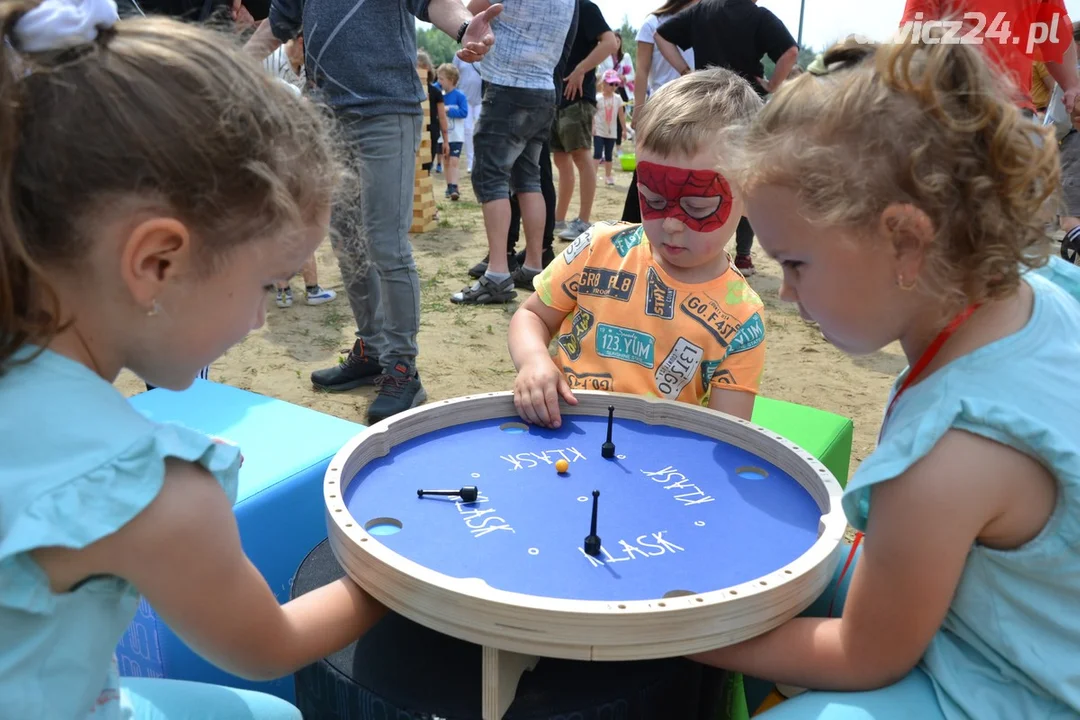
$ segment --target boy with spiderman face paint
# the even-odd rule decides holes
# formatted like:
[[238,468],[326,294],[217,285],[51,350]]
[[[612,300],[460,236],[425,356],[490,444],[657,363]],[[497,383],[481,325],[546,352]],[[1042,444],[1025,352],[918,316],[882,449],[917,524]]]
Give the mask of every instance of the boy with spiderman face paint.
[[[559,400],[575,405],[574,389],[622,392],[696,403],[749,420],[763,370],[765,346],[762,303],[724,251],[744,213],[743,201],[723,172],[724,155],[735,150],[735,138],[762,106],[750,84],[728,70],[710,69],[685,76],[660,88],[638,116],[638,182],[643,224],[600,223],[579,237],[534,280],[535,293],[516,311],[509,330],[509,348],[518,372],[514,387],[515,405],[524,421],[548,427],[560,427]],[[547,348],[557,338],[557,353],[553,359]]]

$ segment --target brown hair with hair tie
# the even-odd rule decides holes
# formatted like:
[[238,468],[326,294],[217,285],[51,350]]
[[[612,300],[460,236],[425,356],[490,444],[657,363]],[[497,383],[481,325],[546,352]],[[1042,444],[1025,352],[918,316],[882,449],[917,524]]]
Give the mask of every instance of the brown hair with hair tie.
[[[25,344],[47,345],[66,323],[53,283],[61,271],[81,268],[95,236],[91,231],[116,213],[145,209],[176,218],[189,228],[204,271],[213,272],[217,260],[240,244],[309,226],[328,207],[346,175],[332,134],[330,114],[311,101],[294,95],[235,45],[235,40],[223,33],[161,17],[122,19],[112,28],[99,28],[97,39],[65,50],[36,53],[0,52],[0,371]],[[20,17],[36,5],[28,0],[0,0],[0,27],[9,39]]]

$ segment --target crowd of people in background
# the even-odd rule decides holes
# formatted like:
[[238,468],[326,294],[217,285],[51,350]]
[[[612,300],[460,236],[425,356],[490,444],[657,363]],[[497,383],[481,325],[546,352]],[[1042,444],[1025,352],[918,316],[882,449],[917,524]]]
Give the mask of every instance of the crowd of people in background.
[[[429,133],[454,202],[463,163],[482,211],[488,253],[454,303],[503,305],[528,288],[508,328],[515,409],[530,425],[556,428],[582,388],[661,398],[725,414],[734,438],[748,429],[767,362],[766,304],[751,285],[753,241],[779,268],[778,300],[794,304],[839,351],[865,356],[898,346],[907,363],[887,398],[876,445],[836,497],[856,537],[837,546],[832,579],[772,572],[759,585],[824,590],[800,617],[781,616],[754,589],[696,595],[769,620],[770,629],[743,641],[654,661],[682,673],[704,665],[767,680],[790,697],[763,718],[1065,718],[1079,715],[1080,443],[1073,429],[1080,400],[1080,269],[1049,255],[1047,209],[1063,184],[1062,254],[1080,239],[1080,23],[1042,42],[1039,58],[980,24],[985,46],[943,43],[933,36],[880,44],[848,38],[814,58],[794,81],[799,47],[781,20],[753,0],[670,0],[651,14],[638,35],[638,68],[591,0],[211,0],[1,0],[0,75],[0,630],[0,715],[21,718],[177,718],[299,720],[300,712],[283,698],[223,686],[120,676],[114,650],[144,599],[191,650],[220,668],[252,680],[279,678],[343,650],[389,616],[374,578],[341,577],[282,604],[245,549],[234,510],[244,458],[234,445],[139,412],[114,385],[124,369],[159,387],[184,392],[210,363],[264,324],[270,295],[285,312],[299,267],[309,305],[336,299],[320,285],[312,258],[329,234],[355,324],[355,343],[339,363],[311,373],[312,386],[329,393],[376,386],[366,420],[374,424],[422,404],[427,396],[417,368],[420,284],[410,240],[417,149]],[[1060,4],[1019,0],[907,0],[901,25],[1007,8],[1019,20],[1070,24]],[[410,683],[419,652],[434,666],[454,652],[478,659],[477,646],[447,635],[424,644],[383,625],[393,652],[361,660]],[[638,162],[622,220],[593,218],[597,173],[632,134]],[[459,43],[456,61],[435,66],[416,47],[415,20],[429,22]],[[773,512],[789,513],[760,479],[724,487]],[[425,684],[476,705],[481,662],[461,681]],[[601,686],[612,663],[581,662],[582,685]],[[537,676],[534,692],[560,698],[562,675]],[[243,50],[201,24],[221,21],[244,36]],[[692,581],[664,597],[692,605]],[[739,548],[720,548],[717,562],[737,560]],[[375,707],[378,689],[364,687],[361,701]]]

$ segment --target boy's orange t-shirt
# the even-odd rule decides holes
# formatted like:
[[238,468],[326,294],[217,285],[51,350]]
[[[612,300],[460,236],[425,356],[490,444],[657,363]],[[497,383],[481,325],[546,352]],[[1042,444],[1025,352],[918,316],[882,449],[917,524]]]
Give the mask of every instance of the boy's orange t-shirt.
[[676,282],[656,263],[642,224],[599,223],[578,238],[534,279],[534,288],[544,305],[568,314],[559,328],[557,363],[573,389],[613,391],[707,405],[712,387],[757,393],[764,369],[765,341],[762,301],[732,264],[719,278],[697,285]]
[[[988,56],[1015,85],[1018,92],[1017,104],[1034,111],[1035,107],[1031,97],[1033,61],[1061,62],[1064,51],[1072,41],[1072,23],[1062,0],[907,0],[901,25],[915,20],[918,12],[923,20],[964,20],[964,28],[955,36],[964,38],[981,36],[982,42],[980,46],[988,52]],[[1042,43],[1030,43],[1033,23],[1044,23],[1048,37]],[[1056,29],[1056,35],[1049,37],[1051,28]]]

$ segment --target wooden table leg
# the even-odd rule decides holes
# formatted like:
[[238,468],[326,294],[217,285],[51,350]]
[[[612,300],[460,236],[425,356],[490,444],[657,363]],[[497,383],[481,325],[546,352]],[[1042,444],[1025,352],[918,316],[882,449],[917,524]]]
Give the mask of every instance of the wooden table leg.
[[524,655],[485,646],[483,650],[482,683],[482,720],[501,720],[512,703],[522,674],[527,670],[532,670],[536,665],[538,658],[534,656]]

